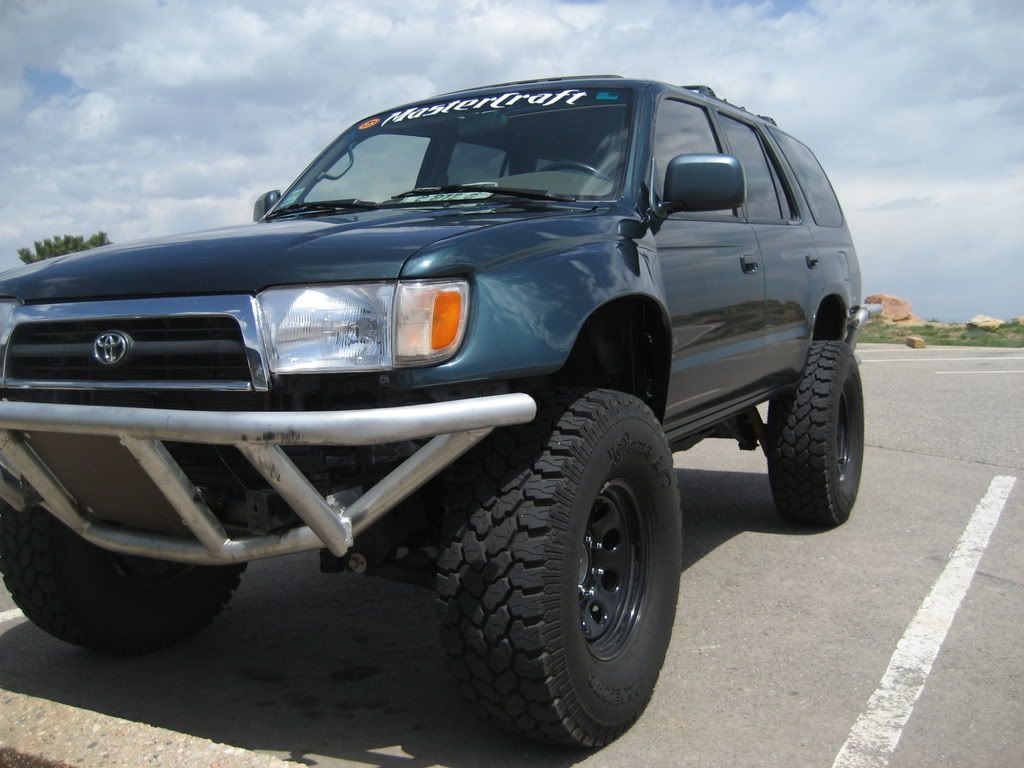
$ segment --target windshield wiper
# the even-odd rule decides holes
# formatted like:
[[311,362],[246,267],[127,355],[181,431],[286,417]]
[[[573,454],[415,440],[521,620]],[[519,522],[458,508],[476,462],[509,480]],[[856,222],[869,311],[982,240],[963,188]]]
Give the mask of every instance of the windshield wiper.
[[392,196],[390,200],[400,200],[407,197],[455,192],[471,192],[490,193],[496,195],[518,197],[529,199],[572,202],[578,199],[573,195],[566,195],[540,190],[533,190],[477,184],[449,184],[440,186],[420,187]]
[[283,215],[310,212],[328,212],[338,210],[361,209],[373,209],[378,207],[379,203],[353,198],[290,204],[276,209],[266,216],[267,220]]

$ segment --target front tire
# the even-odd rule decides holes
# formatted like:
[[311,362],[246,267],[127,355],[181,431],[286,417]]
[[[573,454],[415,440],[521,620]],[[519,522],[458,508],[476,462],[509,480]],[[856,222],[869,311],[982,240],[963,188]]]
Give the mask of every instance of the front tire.
[[35,625],[61,640],[100,651],[122,655],[145,653],[173,644],[199,631],[218,614],[238,585],[245,566],[188,566],[138,557],[116,555],[84,540],[45,510],[33,506],[19,511],[0,503],[0,572],[16,604]]
[[803,376],[795,392],[789,397],[772,401],[769,411],[769,431],[771,443],[767,452],[770,484],[777,510],[784,519],[800,524],[833,527],[843,524],[849,517],[857,497],[864,454],[864,412],[862,385],[856,360],[848,344],[840,341],[812,342]]
[[552,394],[531,425],[499,431],[457,465],[446,480],[446,545],[438,561],[438,593],[444,607],[443,645],[464,693],[484,715],[504,726],[541,740],[588,746],[604,745],[619,736],[640,716],[652,694],[668,645],[674,620],[681,563],[681,513],[672,457],[657,419],[640,400],[622,393],[596,389]]

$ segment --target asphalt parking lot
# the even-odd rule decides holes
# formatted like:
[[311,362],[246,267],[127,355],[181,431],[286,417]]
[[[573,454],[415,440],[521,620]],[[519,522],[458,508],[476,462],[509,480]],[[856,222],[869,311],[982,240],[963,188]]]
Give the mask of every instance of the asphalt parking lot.
[[654,699],[640,723],[614,745],[589,754],[527,744],[478,722],[448,683],[437,640],[438,619],[429,592],[398,584],[317,573],[315,557],[303,556],[253,565],[233,603],[211,628],[182,646],[139,659],[114,660],[61,644],[26,623],[0,591],[0,766],[5,748],[73,765],[280,765],[274,757],[302,765],[399,767],[604,766],[1024,766],[1024,546],[1024,350],[861,345],[869,446],[859,500],[850,523],[830,532],[799,529],[777,520],[771,504],[763,457],[714,440],[676,456],[687,534],[679,607],[672,644]]

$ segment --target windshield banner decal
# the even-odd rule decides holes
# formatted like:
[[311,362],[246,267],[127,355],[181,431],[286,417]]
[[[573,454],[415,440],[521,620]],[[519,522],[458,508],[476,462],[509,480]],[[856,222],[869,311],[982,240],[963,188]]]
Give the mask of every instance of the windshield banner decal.
[[[524,94],[512,91],[495,96],[456,100],[447,103],[411,108],[394,112],[381,121],[380,125],[442,114],[487,108],[491,109],[508,107],[520,102],[541,106],[552,106],[559,103],[572,106],[581,98],[587,95],[587,91],[572,89],[554,93],[546,93]],[[367,127],[368,119],[360,128]]]

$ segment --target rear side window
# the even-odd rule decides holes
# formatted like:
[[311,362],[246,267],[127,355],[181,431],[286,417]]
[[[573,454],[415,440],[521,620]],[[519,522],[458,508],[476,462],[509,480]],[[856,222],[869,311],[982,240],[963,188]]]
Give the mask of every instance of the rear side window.
[[722,129],[733,153],[743,165],[747,186],[746,205],[748,216],[753,219],[781,221],[783,217],[773,178],[759,138],[751,127],[741,122],[719,114]]
[[716,153],[720,152],[705,109],[682,101],[666,100],[659,107],[655,128],[655,185],[657,194],[661,196],[665,174],[669,161],[679,154],[702,153]]
[[795,174],[810,208],[813,219],[819,226],[838,227],[843,224],[843,216],[837,198],[827,177],[814,155],[806,146],[789,136],[780,132],[772,131]]

